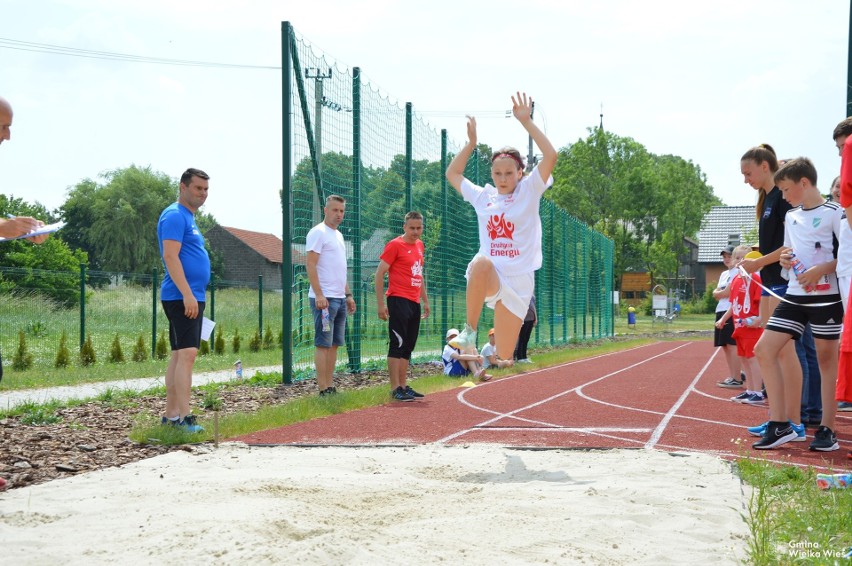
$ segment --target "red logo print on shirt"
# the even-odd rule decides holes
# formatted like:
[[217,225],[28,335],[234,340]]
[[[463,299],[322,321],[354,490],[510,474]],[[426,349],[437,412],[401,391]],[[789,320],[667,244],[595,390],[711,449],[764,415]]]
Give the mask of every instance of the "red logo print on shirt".
[[491,216],[486,226],[490,238],[493,240],[500,238],[505,238],[513,241],[513,234],[515,227],[514,223],[508,221],[504,218],[505,213],[498,216],[494,215]]

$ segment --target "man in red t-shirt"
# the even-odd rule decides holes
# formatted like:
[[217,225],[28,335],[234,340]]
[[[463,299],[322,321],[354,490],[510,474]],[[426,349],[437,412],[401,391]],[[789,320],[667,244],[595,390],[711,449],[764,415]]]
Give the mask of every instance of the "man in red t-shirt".
[[[393,400],[410,401],[423,396],[407,385],[407,375],[410,359],[418,337],[421,318],[427,318],[430,312],[424,275],[425,249],[421,239],[423,228],[423,219],[420,213],[412,211],[406,214],[403,226],[404,233],[386,244],[375,274],[375,287],[378,317],[382,320],[388,320],[389,336],[388,365]],[[388,273],[387,305],[384,296],[384,276]]]

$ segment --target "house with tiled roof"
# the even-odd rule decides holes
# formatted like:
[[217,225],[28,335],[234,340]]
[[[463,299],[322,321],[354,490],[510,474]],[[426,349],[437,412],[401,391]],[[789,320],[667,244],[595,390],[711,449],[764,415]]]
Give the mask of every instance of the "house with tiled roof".
[[[205,237],[209,243],[211,249],[221,260],[220,273],[215,273],[218,279],[232,283],[239,283],[257,287],[258,275],[262,275],[264,288],[281,288],[281,268],[283,253],[283,241],[273,234],[265,233],[230,227],[216,225],[205,233]],[[300,251],[293,245],[292,254],[294,265],[305,265],[304,245]]]
[[699,245],[698,256],[698,264],[703,267],[703,274],[700,268],[698,276],[703,275],[704,281],[695,280],[697,289],[706,289],[707,285],[718,281],[720,275],[725,268],[721,256],[721,251],[728,246],[747,245],[757,245],[757,223],[754,206],[715,206],[704,216],[698,236]]
[[[283,253],[283,241],[275,235],[236,228],[216,225],[204,234],[212,251],[221,261],[221,266],[216,274],[219,280],[256,287],[259,275],[263,275],[264,288],[281,289],[281,268]],[[370,238],[361,244],[362,276],[366,279],[376,271],[385,243],[392,237],[389,229],[380,228],[375,231]],[[303,274],[306,263],[305,244],[292,244],[292,265]],[[351,240],[345,240],[348,265],[351,270],[353,257]]]

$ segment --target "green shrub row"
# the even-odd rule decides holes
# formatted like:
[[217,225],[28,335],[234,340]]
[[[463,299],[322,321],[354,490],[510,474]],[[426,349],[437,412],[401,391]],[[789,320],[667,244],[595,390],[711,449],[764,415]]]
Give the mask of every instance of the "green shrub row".
[[[25,371],[33,367],[33,355],[29,351],[25,331],[20,329],[18,345],[12,360],[12,368],[17,371]],[[281,348],[283,344],[282,334],[279,332],[277,341],[274,340],[271,328],[268,324],[262,338],[257,330],[249,341],[249,350],[253,352]],[[54,368],[65,368],[71,366],[71,353],[67,345],[67,334],[63,330],[54,362]],[[78,354],[79,365],[84,367],[94,365],[97,361],[97,355],[91,339],[88,335]],[[125,363],[125,359],[119,335],[116,334],[107,354],[107,362],[112,363]],[[148,360],[149,350],[142,334],[138,336],[130,359],[134,362],[144,362]],[[155,345],[155,358],[163,360],[169,356],[169,348],[165,331],[162,331]],[[212,354],[224,355],[226,351],[226,342],[222,326],[218,326],[213,343]],[[231,341],[231,352],[235,354],[241,352],[242,342],[238,329],[235,329]],[[202,340],[198,355],[207,355],[211,353],[210,343]]]

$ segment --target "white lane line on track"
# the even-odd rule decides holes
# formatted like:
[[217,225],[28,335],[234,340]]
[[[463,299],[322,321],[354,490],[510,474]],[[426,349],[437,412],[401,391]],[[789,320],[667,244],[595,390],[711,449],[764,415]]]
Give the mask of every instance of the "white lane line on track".
[[644,448],[653,448],[658,443],[660,438],[667,427],[672,418],[682,405],[691,392],[695,390],[694,386],[704,374],[718,353],[719,348],[715,348],[713,355],[708,360],[690,384],[670,409],[666,413],[646,444]]
[[642,428],[608,427],[570,427],[566,426],[552,427],[510,427],[488,426],[486,427],[477,427],[469,431],[498,431],[502,432],[507,431],[532,431],[530,430],[549,432],[581,432],[592,433],[615,432],[645,433],[654,430],[648,427]]
[[[467,429],[461,430],[435,441],[437,443],[445,443],[474,430],[480,430],[484,427],[501,419],[508,418],[540,425],[544,427],[555,428],[561,426],[556,424],[531,420],[516,416],[517,413],[539,406],[574,392],[587,385],[591,385],[600,381],[674,352],[691,344],[686,343],[605,375],[542,400],[514,410],[507,413],[503,413],[475,405],[467,401],[464,397],[469,389],[462,390],[457,396],[458,401],[467,407],[495,415],[494,417]],[[580,363],[618,354],[622,352],[611,353],[575,361],[560,365],[513,376],[509,379],[525,376],[540,372],[553,370]],[[654,344],[634,349],[644,348],[659,344]],[[494,383],[506,383],[505,379]],[[590,428],[590,433],[595,434]]]

